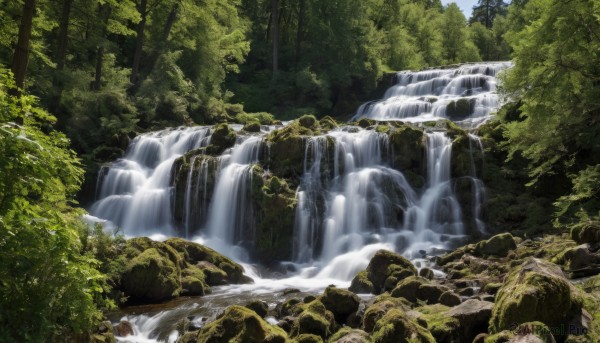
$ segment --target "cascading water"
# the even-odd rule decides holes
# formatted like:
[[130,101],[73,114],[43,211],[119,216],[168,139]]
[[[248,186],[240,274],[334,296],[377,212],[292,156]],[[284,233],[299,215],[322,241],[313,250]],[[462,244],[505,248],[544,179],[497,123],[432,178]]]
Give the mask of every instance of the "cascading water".
[[[454,241],[468,235],[470,226],[483,233],[486,227],[481,219],[485,188],[478,176],[481,172],[474,155],[483,155],[483,145],[477,136],[468,134],[468,144],[470,169],[463,175],[453,175],[453,139],[435,127],[427,126],[416,141],[407,143],[421,150],[423,165],[409,167],[395,163],[406,151],[396,151],[389,132],[349,125],[315,136],[303,137],[304,158],[297,184],[293,239],[289,244],[291,262],[297,273],[285,279],[270,280],[253,273],[256,284],[218,290],[220,298],[236,291],[266,294],[287,287],[299,287],[305,290],[321,289],[332,283],[346,287],[354,275],[366,266],[375,252],[380,249],[394,250],[416,260],[431,250],[448,248]],[[254,134],[239,132],[242,126],[236,126],[237,143],[218,156],[205,154],[214,129],[210,127],[179,128],[141,135],[132,142],[125,156],[101,170],[98,185],[98,200],[90,209],[91,214],[121,228],[127,236],[159,234],[166,236],[178,235],[195,239],[239,260],[247,259],[246,248],[252,250],[258,225],[249,191],[253,184],[253,169],[257,164],[264,167],[263,153],[268,150],[266,135],[276,127],[263,128],[262,132]],[[444,118],[472,123],[488,117],[499,105],[495,89],[497,74],[511,63],[490,63],[419,72],[400,72],[397,77],[398,83],[387,91],[384,99],[362,105],[355,116],[381,120],[419,122]],[[165,340],[173,331],[159,335],[153,331],[158,322],[170,322],[179,309],[152,317],[134,316],[128,319],[135,324],[137,341]],[[459,195],[458,179],[470,184],[468,207]],[[390,125],[390,133],[398,129]]]
[[379,120],[424,121],[445,118],[455,121],[468,121],[477,123],[486,118],[499,107],[499,99],[496,93],[496,77],[503,70],[511,66],[511,62],[499,62],[464,65],[457,68],[427,70],[418,72],[406,71],[397,73],[397,84],[387,90],[383,99],[366,103],[358,109],[355,118],[364,117]]

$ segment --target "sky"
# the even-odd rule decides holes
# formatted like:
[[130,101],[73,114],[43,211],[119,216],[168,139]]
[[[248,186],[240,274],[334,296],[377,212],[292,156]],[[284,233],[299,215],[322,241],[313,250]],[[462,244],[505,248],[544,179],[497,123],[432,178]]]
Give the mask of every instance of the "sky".
[[467,19],[467,20],[471,17],[472,7],[478,3],[478,0],[442,0],[443,5],[446,5],[453,2],[457,3],[458,5],[461,9]]

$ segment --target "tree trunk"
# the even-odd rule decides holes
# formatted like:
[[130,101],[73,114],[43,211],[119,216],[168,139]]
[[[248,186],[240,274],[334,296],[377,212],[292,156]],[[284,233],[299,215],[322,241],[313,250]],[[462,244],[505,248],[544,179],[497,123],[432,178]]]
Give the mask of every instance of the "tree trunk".
[[162,51],[166,49],[171,30],[175,22],[176,22],[179,11],[180,4],[177,1],[173,6],[170,12],[164,27],[160,42],[154,50],[151,55],[149,59],[148,65],[146,69],[148,73],[152,71]]
[[[92,90],[96,91],[100,90],[102,85],[101,83],[103,63],[104,49],[102,42],[100,42],[97,51],[96,60],[95,79],[92,85]],[[112,8],[107,4],[103,5],[100,5],[99,12],[102,19],[102,27],[100,35],[100,41],[102,41],[106,35],[108,23],[112,10]]]
[[273,31],[272,35],[273,43],[273,78],[275,78],[278,72],[279,66],[279,33],[280,35],[279,19],[278,0],[271,0],[272,14],[272,27],[271,25]]
[[29,57],[29,49],[32,26],[32,21],[35,10],[35,6],[36,0],[25,0],[23,8],[22,16],[18,34],[18,39],[13,57],[12,66],[12,72],[13,72],[16,84],[16,89],[11,90],[11,94],[16,96],[20,95],[20,90],[24,89],[24,83]]
[[305,0],[300,0],[299,7],[299,11],[297,31],[296,44],[296,57],[295,55],[296,61],[296,67],[299,64],[301,55],[301,45],[303,37],[304,24],[304,20],[306,8],[306,5]]
[[136,44],[133,60],[132,70],[130,79],[131,83],[135,85],[138,81],[141,58],[142,52],[145,27],[147,19],[147,0],[141,0],[138,10],[141,16],[141,20],[138,25],[137,29]]
[[[68,37],[68,32],[70,20],[70,16],[73,0],[64,0],[62,8],[57,39],[57,48],[55,58],[57,67],[56,68],[57,74],[64,69],[66,61],[66,56]],[[59,75],[55,75],[53,79],[53,90],[56,92],[50,101],[49,107],[50,113],[57,113],[60,104],[63,87]]]

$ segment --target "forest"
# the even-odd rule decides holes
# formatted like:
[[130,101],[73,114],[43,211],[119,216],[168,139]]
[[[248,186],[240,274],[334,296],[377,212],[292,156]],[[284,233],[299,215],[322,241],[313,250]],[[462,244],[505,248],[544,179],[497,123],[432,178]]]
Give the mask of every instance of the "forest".
[[[200,166],[213,173],[223,173],[222,155],[239,146],[248,138],[231,128],[238,124],[244,133],[267,131],[261,139],[270,146],[268,159],[262,149],[244,172],[252,179],[247,191],[256,224],[230,224],[253,228],[234,235],[241,242],[257,242],[253,259],[280,274],[285,273],[265,261],[287,261],[301,255],[292,243],[298,240],[300,196],[314,196],[315,217],[325,224],[303,241],[310,249],[311,258],[293,262],[322,261],[328,242],[327,219],[336,218],[326,197],[334,191],[316,188],[316,196],[308,192],[307,162],[316,159],[316,136],[329,137],[322,154],[330,156],[331,166],[322,161],[322,174],[347,175],[349,167],[337,168],[336,130],[348,125],[387,136],[385,143],[407,156],[378,163],[399,171],[419,197],[432,185],[425,156],[435,138],[430,132],[444,131],[452,146],[451,183],[464,220],[478,221],[479,207],[466,200],[476,189],[462,180],[481,179],[487,190],[481,216],[491,230],[476,230],[476,224],[464,224],[469,245],[449,247],[426,268],[415,269],[411,257],[373,252],[347,291],[326,285],[298,303],[278,303],[278,314],[291,320],[288,327],[262,320],[263,303],[233,304],[213,321],[193,329],[178,329],[177,342],[506,342],[518,335],[512,326],[539,322],[552,335],[538,338],[544,342],[596,342],[600,339],[600,99],[600,2],[593,0],[479,0],[468,19],[457,4],[431,0],[0,0],[0,342],[114,342],[123,322],[110,316],[133,304],[163,303],[176,297],[205,295],[221,286],[252,281],[243,261],[211,245],[215,250],[176,237],[159,242],[90,224],[82,220],[99,198],[102,177],[113,161],[128,157],[139,138],[173,127],[211,127],[209,142],[178,154],[171,172],[171,210],[168,221],[179,229],[200,218],[221,218],[207,214],[214,204],[190,216],[191,193],[183,188],[197,185],[191,176],[201,178]],[[511,66],[497,75],[500,103],[493,116],[480,126],[465,128],[452,122],[451,113],[460,112],[459,106],[476,107],[475,102],[450,101],[444,120],[411,125],[402,121],[355,117],[361,104],[380,97],[406,71],[446,71],[467,64],[484,65],[509,60]],[[446,284],[451,278],[468,279],[467,269],[482,291],[497,295],[485,323],[473,324],[439,314],[455,310],[453,301],[433,305],[447,291],[465,305],[472,297]],[[362,301],[354,293],[379,294],[355,326],[341,303]],[[585,332],[576,335],[554,332],[555,327],[572,323],[571,317],[551,317],[556,311],[586,318]],[[385,228],[409,221],[405,201],[385,216]],[[577,271],[590,278],[578,284],[552,273],[557,264],[566,273]],[[407,291],[407,286],[436,290],[435,302]],[[538,300],[508,298],[525,283]],[[513,259],[540,272],[515,281],[519,266]],[[205,177],[209,191],[223,191],[216,177]],[[462,155],[473,152],[472,136],[478,137],[482,156]],[[407,318],[404,312],[420,307],[421,319]],[[447,99],[422,96],[416,100],[440,104]],[[483,161],[471,176],[469,166],[479,157]],[[219,330],[240,332],[238,336],[219,336]],[[143,283],[157,285],[152,291],[139,291]],[[504,245],[514,246],[511,253],[497,252]],[[534,289],[542,282],[554,283],[547,289]],[[232,212],[239,200],[224,202]],[[438,270],[449,279],[440,282]],[[536,313],[520,313],[534,306]],[[575,266],[577,257],[587,264]],[[475,272],[475,262],[485,266]]]

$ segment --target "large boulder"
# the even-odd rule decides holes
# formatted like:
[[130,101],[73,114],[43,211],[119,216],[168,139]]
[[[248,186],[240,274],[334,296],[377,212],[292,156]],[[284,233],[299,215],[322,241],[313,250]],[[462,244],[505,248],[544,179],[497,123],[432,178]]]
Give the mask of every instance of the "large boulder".
[[373,343],[408,343],[412,342],[429,343],[434,343],[436,342],[434,338],[428,330],[410,319],[404,311],[400,309],[392,309],[385,314],[382,318],[378,320],[373,331],[372,337]]
[[491,237],[490,239],[480,242],[475,245],[473,253],[479,256],[498,256],[503,257],[508,255],[509,251],[516,249],[517,247],[516,243],[513,237],[510,233],[504,233]]
[[460,342],[461,338],[460,323],[456,318],[452,317],[447,314],[449,308],[439,304],[427,305],[416,308],[410,312],[418,314],[416,318],[424,320],[427,325],[427,328],[438,343],[447,343]]
[[234,146],[237,140],[237,136],[234,130],[230,126],[225,123],[220,124],[216,125],[212,128],[212,134],[210,139],[210,143],[206,150],[209,154],[214,155],[218,155],[222,154],[225,150]]
[[485,301],[481,301],[476,299],[469,299],[459,305],[452,308],[447,312],[447,315],[457,320],[459,324],[461,332],[461,341],[470,342],[480,333],[484,333],[487,332],[487,327],[492,313],[493,303]]
[[377,322],[388,312],[393,309],[399,308],[407,311],[410,307],[405,300],[391,297],[384,294],[374,299],[372,304],[369,305],[365,311],[362,322],[362,326],[363,330],[369,333],[373,331]]
[[275,343],[284,343],[288,341],[286,333],[281,328],[269,324],[265,321],[253,311],[244,307],[238,306],[231,306],[226,309],[216,320],[204,326],[198,333],[196,340],[197,343],[220,342],[237,342],[260,343],[264,342]]
[[121,290],[128,296],[136,300],[148,301],[153,302],[167,300],[175,297],[179,295],[182,289],[181,280],[181,270],[178,264],[163,254],[156,248],[150,248],[145,250],[131,260],[127,265],[121,277]]
[[575,241],[581,244],[587,243],[592,244],[596,244],[600,242],[600,222],[594,221],[589,221],[574,226],[571,230],[571,238]]
[[370,261],[365,274],[358,274],[355,278],[363,279],[366,275],[366,280],[353,281],[349,290],[358,293],[369,288],[368,286],[367,279],[373,286],[373,293],[378,294],[385,290],[386,280],[389,278],[393,278],[396,282],[406,277],[417,274],[417,271],[413,264],[408,260],[400,255],[387,250],[378,250]]
[[565,278],[561,270],[557,265],[541,260],[530,258],[508,275],[497,296],[489,327],[492,334],[508,329],[512,326],[530,322],[538,321],[550,327],[558,327],[571,324],[578,327],[582,318],[582,297],[578,290]]
[[424,278],[415,276],[411,276],[399,282],[395,288],[391,292],[391,296],[399,298],[400,297],[404,298],[410,302],[415,303],[420,300],[429,303],[427,304],[439,303],[441,297],[444,293],[449,291],[449,287],[434,284],[430,284],[428,280]]
[[320,299],[326,309],[332,312],[337,322],[341,324],[345,323],[349,316],[357,311],[360,303],[360,298],[355,294],[349,291],[330,286],[324,292]]

